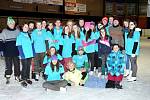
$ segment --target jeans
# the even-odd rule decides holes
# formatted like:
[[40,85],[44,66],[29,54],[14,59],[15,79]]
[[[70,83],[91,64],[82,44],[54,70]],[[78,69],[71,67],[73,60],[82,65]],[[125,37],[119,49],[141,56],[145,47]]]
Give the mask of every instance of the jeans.
[[137,56],[134,57],[128,56],[129,58],[129,60],[131,64],[132,77],[136,77],[137,71]]

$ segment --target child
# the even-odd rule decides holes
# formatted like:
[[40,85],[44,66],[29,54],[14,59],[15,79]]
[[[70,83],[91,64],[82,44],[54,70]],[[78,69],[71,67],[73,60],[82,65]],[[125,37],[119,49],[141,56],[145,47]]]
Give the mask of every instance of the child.
[[62,36],[60,42],[60,46],[59,51],[62,56],[64,59],[63,58],[63,63],[65,70],[66,72],[67,70],[67,65],[68,61],[72,61],[72,57],[75,53],[75,41],[73,35],[71,34],[69,26],[65,26],[63,30]]
[[47,49],[47,52],[44,58],[43,62],[44,66],[51,62],[51,56],[56,55],[58,60],[60,61],[64,60],[63,59],[61,55],[57,53],[56,48],[53,46],[52,45],[48,51]]
[[56,55],[52,55],[54,56],[51,56],[51,62],[46,65],[48,66],[46,66],[44,74],[47,75],[47,81],[43,83],[43,88],[47,89],[56,90],[54,91],[66,90],[66,88],[65,88],[67,85],[67,81],[63,80],[62,81],[62,76],[64,72],[64,68],[63,67],[59,62]]
[[108,80],[106,84],[106,88],[114,88],[116,87],[118,89],[122,89],[122,85],[120,85],[121,80],[122,82],[123,77],[125,64],[125,60],[124,56],[119,49],[119,48],[118,44],[114,44],[113,46],[113,50],[112,51],[107,58],[107,62],[108,74]]
[[95,38],[93,34],[91,29],[89,29],[89,27],[85,25],[85,30],[86,30],[84,38],[84,41],[82,41],[83,47],[84,45],[84,50],[88,57],[88,61],[89,61],[91,66],[89,67],[91,67],[90,69],[90,73],[92,76],[94,69],[94,67],[95,63],[94,65],[95,61],[94,59],[95,53]]
[[[54,55],[56,55],[58,60],[61,62],[63,59],[61,55],[57,53],[56,48],[53,46],[52,45],[48,51],[47,49],[47,52],[44,58],[43,63],[43,65],[44,69],[46,65],[47,67],[47,64],[51,62],[51,57]],[[45,76],[43,72],[43,79],[45,79]]]
[[30,70],[31,60],[33,56],[34,51],[32,47],[32,44],[33,42],[30,36],[29,35],[28,31],[29,29],[28,24],[25,23],[23,26],[22,30],[23,28],[23,31],[17,36],[16,45],[17,47],[18,45],[19,54],[22,64],[21,78],[22,80],[21,84],[23,87],[27,87],[27,83],[30,84],[32,84],[32,81],[30,79]]
[[54,37],[56,50],[59,50],[59,46],[61,35],[63,31],[63,29],[61,25],[61,22],[58,18],[55,22],[54,32],[53,37]]
[[[98,53],[99,61],[102,60],[102,66],[101,64],[102,68],[101,69],[102,75],[106,75],[105,71],[106,73],[105,67],[106,69],[106,62],[108,54],[111,52],[110,41],[110,39],[106,32],[106,31],[103,27],[100,31],[100,37],[97,41],[98,45]],[[101,73],[100,72],[98,76],[100,76]]]
[[139,30],[137,30],[136,26],[136,22],[131,20],[130,22],[129,20],[129,32],[125,32],[125,48],[126,54],[130,61],[131,66],[131,70],[129,70],[129,74],[127,78],[129,82],[136,81],[137,71],[137,66],[138,68],[137,63],[137,56],[139,55],[140,51],[140,34]]
[[10,78],[13,72],[12,68],[13,68],[12,64],[13,66],[14,64],[14,75],[16,80],[19,81],[20,81],[20,61],[18,55],[19,57],[19,53],[16,45],[16,39],[20,31],[15,27],[15,21],[12,17],[8,17],[7,22],[7,27],[5,30],[4,28],[1,34],[2,38],[2,41],[4,41],[4,50],[3,48],[4,54],[6,67],[5,70],[6,84],[9,84],[10,82]]
[[73,57],[73,61],[76,65],[76,68],[82,72],[87,72],[89,68],[89,66],[88,59],[86,54],[84,54],[84,51],[82,46],[81,46],[79,47],[78,48],[78,55],[74,55]]
[[46,43],[46,30],[45,32],[42,28],[41,22],[37,22],[36,25],[37,28],[32,32],[31,36],[33,40],[35,52],[34,63],[34,67],[35,81],[38,81],[39,80],[39,76],[40,72],[43,72],[43,64],[44,54],[46,51],[46,46],[47,48]]
[[84,38],[84,34],[81,30],[80,32],[80,29],[77,25],[76,23],[74,26],[73,24],[73,35],[75,39],[75,50],[78,51],[78,47],[81,46],[82,46],[82,41]]
[[54,31],[53,26],[54,28],[53,23],[49,23],[46,30],[47,35],[46,33],[48,42],[48,48],[50,48],[52,46],[56,47],[56,41],[54,37]]
[[87,78],[87,74],[86,73],[82,75],[82,72],[80,70],[76,69],[76,65],[72,62],[68,62],[67,67],[68,65],[68,71],[64,74],[63,78],[68,81],[68,86],[80,86],[78,85],[83,86],[84,86],[85,82]]

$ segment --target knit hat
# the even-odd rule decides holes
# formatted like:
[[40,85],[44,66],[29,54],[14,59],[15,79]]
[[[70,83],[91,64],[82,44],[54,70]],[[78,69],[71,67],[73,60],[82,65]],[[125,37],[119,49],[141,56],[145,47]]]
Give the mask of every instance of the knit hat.
[[104,20],[108,21],[108,18],[107,17],[103,17],[102,20],[103,21]]
[[91,21],[90,24],[91,25],[95,25],[95,22]]
[[7,25],[11,24],[15,24],[15,20],[11,17],[8,17],[7,20]]
[[78,52],[80,50],[84,50],[82,46],[79,46],[78,48]]
[[51,56],[51,60],[58,60],[56,55],[52,55],[54,56]]

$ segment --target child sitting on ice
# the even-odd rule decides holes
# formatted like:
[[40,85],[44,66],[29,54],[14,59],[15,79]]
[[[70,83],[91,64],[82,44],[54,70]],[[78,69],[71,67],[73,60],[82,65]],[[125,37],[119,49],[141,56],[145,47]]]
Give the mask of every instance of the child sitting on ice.
[[66,88],[65,88],[67,85],[67,81],[62,79],[62,76],[64,72],[64,67],[60,64],[56,55],[52,55],[54,56],[51,56],[51,62],[46,65],[48,66],[46,66],[44,74],[47,76],[47,81],[43,83],[43,88],[47,89],[56,90],[54,91],[66,90]]
[[64,75],[63,78],[68,81],[68,86],[80,86],[78,85],[83,86],[84,86],[85,82],[87,78],[87,74],[85,71],[83,75],[82,72],[76,68],[76,65],[72,62],[68,62],[67,66],[68,70]]

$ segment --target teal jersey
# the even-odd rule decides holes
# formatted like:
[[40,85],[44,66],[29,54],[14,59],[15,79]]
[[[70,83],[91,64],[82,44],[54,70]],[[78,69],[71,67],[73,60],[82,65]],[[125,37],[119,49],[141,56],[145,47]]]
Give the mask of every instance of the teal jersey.
[[[87,53],[94,53],[95,51],[95,43],[89,45],[85,47],[84,46],[84,51]],[[95,40],[95,36],[92,31],[90,38],[86,41],[85,41],[86,39],[86,37],[84,37],[84,40],[86,43],[90,42],[94,40]]]
[[56,50],[59,50],[59,46],[61,37],[63,30],[61,26],[59,30],[58,31],[55,27],[54,29],[54,33],[53,38],[54,36]]
[[85,62],[88,62],[88,58],[87,55],[74,55],[73,57],[73,61],[76,65],[76,68],[80,70],[82,67],[85,67]]
[[54,37],[50,31],[47,31],[46,34],[46,40],[48,40],[49,49],[52,45],[53,46],[56,48],[56,43],[58,42],[56,42]]
[[139,31],[135,31],[133,34],[133,36],[134,37],[130,38],[127,37],[128,33],[129,32],[125,32],[125,48],[126,54],[131,55],[132,55],[132,51],[134,46],[134,42],[138,42],[137,50],[136,50],[135,54],[138,55],[139,55],[140,49],[140,32]]
[[72,44],[75,43],[74,37],[72,34],[71,37],[70,37],[66,35],[63,36],[65,37],[62,36],[60,41],[60,45],[62,45],[63,46],[62,55],[63,58],[69,58],[73,56],[71,56],[72,50]]
[[[33,57],[33,52],[32,45],[33,41],[32,40],[29,36],[28,33],[24,32],[20,32],[20,33],[17,37],[16,42],[16,46],[21,46],[22,48],[23,53],[25,58],[29,58]],[[21,55],[20,54],[20,56],[21,56]]]
[[60,80],[61,78],[60,74],[64,73],[64,68],[61,64],[59,67],[59,70],[57,72],[56,67],[55,65],[54,70],[53,72],[50,64],[50,63],[46,66],[44,74],[48,75],[47,81]]
[[[96,40],[98,40],[100,36],[100,32],[98,31],[94,32],[92,32],[93,38]],[[98,52],[98,43],[95,43],[95,51]]]
[[32,32],[31,38],[32,37],[34,45],[35,53],[41,53],[46,51],[46,46],[45,42],[46,38],[46,34],[44,30],[40,30],[36,29]]
[[77,52],[78,48],[78,47],[83,46],[82,43],[82,42],[84,39],[84,34],[81,30],[80,34],[80,38],[75,38],[75,49]]

